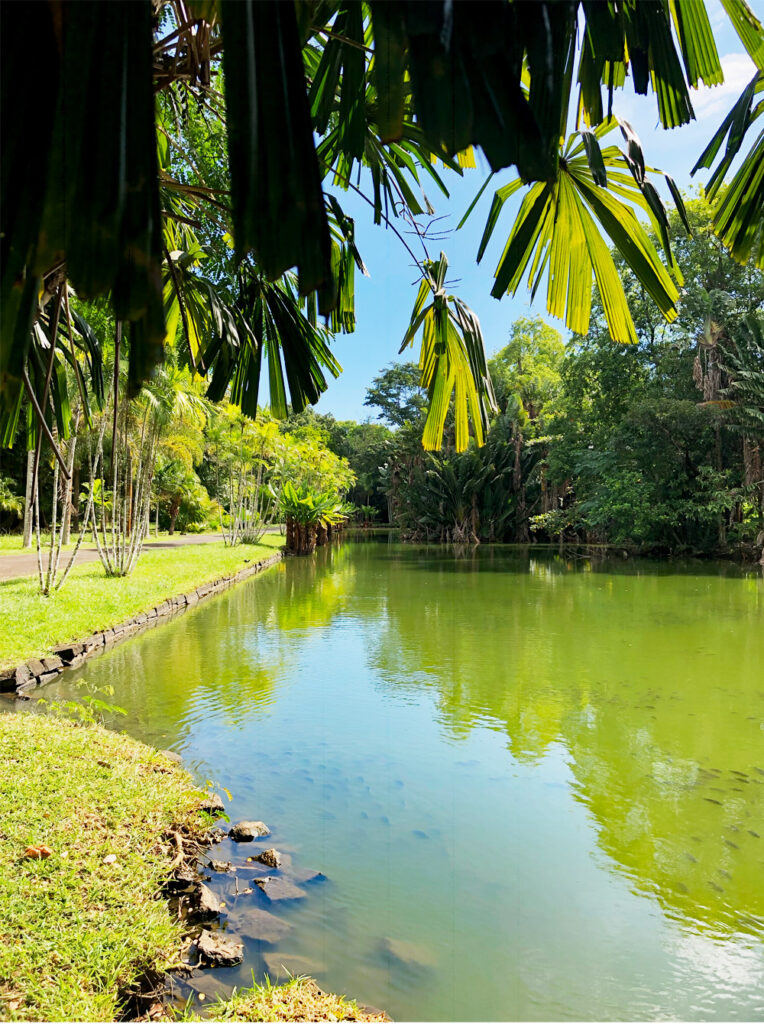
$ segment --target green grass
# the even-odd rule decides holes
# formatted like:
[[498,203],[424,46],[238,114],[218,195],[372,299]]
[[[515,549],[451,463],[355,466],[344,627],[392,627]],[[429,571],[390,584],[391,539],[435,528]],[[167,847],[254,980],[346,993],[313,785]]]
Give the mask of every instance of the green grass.
[[145,549],[132,575],[126,578],[107,578],[99,561],[75,567],[62,590],[49,598],[38,595],[36,578],[30,577],[0,581],[0,667],[14,666],[29,658],[42,656],[66,642],[81,639],[97,630],[111,627],[174,596],[222,576],[231,575],[245,567],[245,560],[253,562],[269,556],[283,546],[283,538],[278,533],[265,535],[260,544],[226,548],[222,541],[167,549]]
[[[171,917],[165,900],[156,898],[173,854],[165,835],[175,827],[200,828],[192,780],[186,771],[143,744],[95,725],[81,726],[51,716],[28,714],[0,714],[0,790],[3,794],[2,827],[0,831],[0,893],[3,940],[0,944],[0,1020],[113,1021],[119,1010],[119,992],[148,969],[178,963],[183,925]],[[44,844],[53,851],[47,859],[27,859],[25,848]],[[110,855],[117,857],[113,863],[103,862]]]
[[[359,1008],[357,1003],[344,997],[322,992],[311,978],[297,978],[281,986],[262,985],[254,984],[251,988],[238,991],[229,999],[212,1004],[207,1009],[205,1018],[217,1021],[372,1021],[377,1022],[390,1021],[386,1014]],[[185,1020],[200,1020],[196,1015],[186,1015]]]
[[[115,1021],[125,1010],[125,992],[146,974],[178,968],[187,929],[160,895],[176,848],[174,833],[197,838],[210,819],[196,811],[200,795],[187,771],[144,744],[95,724],[78,724],[53,714],[28,713],[0,714],[0,791],[4,795],[0,848],[0,897],[3,919],[0,947],[0,1019],[14,1021]],[[355,1002],[320,991],[312,980],[300,978],[281,986],[256,985],[208,1008],[215,1020],[247,1021],[338,1020],[383,1021],[386,1015],[360,1009]],[[30,859],[27,849],[44,845],[51,852],[46,859]],[[186,1020],[200,1019],[189,1009],[181,1016]]]

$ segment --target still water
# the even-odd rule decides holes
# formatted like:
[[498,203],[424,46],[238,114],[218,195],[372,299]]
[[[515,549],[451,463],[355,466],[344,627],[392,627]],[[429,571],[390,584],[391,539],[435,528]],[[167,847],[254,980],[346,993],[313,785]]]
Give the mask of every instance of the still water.
[[[328,881],[304,884],[305,898],[273,905],[259,889],[234,897],[232,876],[216,875],[210,884],[225,899],[229,930],[246,936],[249,910],[266,907],[293,927],[274,945],[247,938],[245,965],[215,974],[228,984],[246,984],[281,959],[298,973],[313,973],[324,986],[386,1009],[394,1018],[475,1020],[648,1019],[755,1020],[764,1016],[764,583],[727,565],[608,562],[487,545],[469,553],[375,541],[344,544],[305,560],[290,559],[264,575],[108,652],[47,691],[47,698],[73,693],[76,678],[111,686],[128,716],[107,722],[161,748],[173,747],[198,774],[232,791],[231,820],[262,818],[274,832],[266,844],[290,854],[292,871],[320,870]],[[254,848],[225,841],[212,855],[241,864]]]

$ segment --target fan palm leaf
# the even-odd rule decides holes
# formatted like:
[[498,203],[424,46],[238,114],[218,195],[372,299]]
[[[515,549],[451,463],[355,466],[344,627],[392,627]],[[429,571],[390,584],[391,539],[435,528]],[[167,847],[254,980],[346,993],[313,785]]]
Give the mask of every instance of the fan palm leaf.
[[460,299],[446,293],[447,258],[443,252],[438,260],[427,264],[414,307],[410,323],[401,345],[400,352],[412,344],[421,329],[420,359],[421,386],[428,391],[429,408],[421,443],[427,451],[441,448],[444,427],[453,394],[457,451],[464,451],[468,445],[470,421],[478,444],[483,445],[489,414],[497,408],[487,367],[484,341],[478,318]]
[[[670,251],[666,210],[650,180],[638,138],[627,123],[610,118],[594,131],[584,130],[571,134],[561,154],[557,179],[525,186],[517,177],[496,191],[479,247],[478,260],[482,259],[506,201],[522,188],[526,190],[495,273],[494,297],[516,293],[524,279],[535,296],[546,274],[546,303],[549,314],[563,319],[571,331],[582,334],[587,332],[591,310],[591,287],[593,279],[601,297],[611,337],[622,342],[636,342],[636,334],[619,275],[602,233],[615,245],[669,323],[675,319],[681,275]],[[645,212],[662,243],[668,269],[663,265],[656,249],[633,209]],[[627,145],[623,151],[616,146],[600,147],[600,139],[619,125]],[[682,201],[671,182],[680,210]]]

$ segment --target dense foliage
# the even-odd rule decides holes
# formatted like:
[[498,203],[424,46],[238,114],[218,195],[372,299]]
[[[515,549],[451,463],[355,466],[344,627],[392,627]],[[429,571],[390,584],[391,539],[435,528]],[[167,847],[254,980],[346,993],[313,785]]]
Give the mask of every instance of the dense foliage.
[[686,204],[693,235],[680,237],[675,252],[686,281],[676,321],[668,326],[623,262],[615,257],[637,333],[636,344],[614,344],[595,295],[590,331],[564,343],[559,333],[538,318],[520,320],[512,326],[507,344],[488,362],[500,413],[492,420],[485,447],[456,452],[452,425],[442,453],[422,451],[423,397],[416,389],[416,368],[407,364],[391,366],[376,378],[366,400],[392,427],[372,493],[388,499],[390,521],[412,539],[448,541],[580,541],[615,544],[636,550],[712,552],[742,547],[749,552],[764,541],[764,352],[763,341],[764,275],[752,266],[742,268],[729,257],[711,231],[711,209],[702,196]]
[[[648,166],[639,138],[612,110],[614,89],[654,90],[661,126],[676,128],[692,120],[691,90],[724,80],[705,3],[595,5],[578,0],[465,3],[206,0],[65,1],[32,13],[22,4],[3,8],[2,344],[0,354],[0,443],[12,449],[0,481],[0,514],[10,526],[23,510],[25,537],[51,527],[47,571],[39,559],[40,590],[49,594],[67,578],[62,558],[75,519],[81,540],[90,529],[108,574],[130,573],[152,521],[191,530],[216,520],[230,543],[254,539],[282,513],[286,479],[315,504],[323,494],[340,504],[349,490],[364,523],[386,514],[410,535],[465,540],[577,535],[657,547],[709,547],[747,536],[760,507],[759,326],[745,318],[760,302],[762,179],[761,134],[733,177],[733,163],[764,105],[764,30],[745,0],[723,0],[724,10],[755,68],[754,76],[696,165],[714,169],[702,211],[687,209],[673,180]],[[417,267],[417,293],[400,351],[417,344],[419,361],[382,372],[366,398],[389,424],[338,424],[306,413],[341,369],[330,347],[335,334],[355,330],[355,273],[368,273],[341,202],[349,189],[366,203],[374,222],[391,228]],[[422,182],[448,196],[447,175],[477,169],[473,147],[481,147],[491,169],[475,201],[498,173],[478,261],[510,200],[519,201],[496,272],[493,295],[545,289],[547,310],[575,333],[568,346],[545,324],[520,321],[489,369],[479,319],[447,286],[448,257],[428,251],[431,206]],[[51,115],[30,142],[32,81],[47,93]],[[654,183],[662,180],[675,208],[669,215]],[[34,34],[37,61],[26,60],[26,41]]]
[[[508,198],[522,198],[497,269],[494,295],[515,291],[525,280],[534,294],[545,279],[547,310],[580,334],[588,329],[593,285],[613,338],[634,342],[635,332],[608,242],[669,323],[675,319],[682,280],[656,175],[630,125],[612,115],[614,90],[653,91],[662,128],[678,128],[694,119],[691,90],[723,82],[723,70],[704,0],[600,4],[577,0],[417,2],[203,0],[67,0],[53,5],[7,4],[2,10],[2,271],[0,289],[0,436],[11,445],[25,401],[31,402],[44,433],[50,405],[64,437],[69,429],[60,363],[91,347],[70,325],[67,281],[81,298],[107,297],[124,337],[128,393],[132,398],[179,335],[185,361],[206,378],[211,401],[227,396],[251,416],[257,408],[265,362],[274,414],[313,403],[340,369],[328,346],[331,334],[355,329],[354,274],[366,270],[339,198],[349,188],[365,199],[376,223],[391,226],[417,265],[419,290],[405,344],[421,333],[419,369],[431,412],[423,436],[425,448],[436,448],[452,401],[457,449],[466,448],[469,425],[480,443],[494,409],[479,323],[458,297],[444,294],[445,254],[428,253],[426,231],[416,220],[433,213],[422,180],[448,194],[437,164],[457,172],[477,166],[472,147],[480,147],[493,174],[502,173],[483,237],[489,237]],[[724,12],[755,68],[750,82],[696,165],[713,167],[714,229],[741,263],[763,258],[758,242],[764,197],[761,132],[733,177],[732,164],[764,108],[764,29],[745,0],[722,0]],[[30,137],[39,94],[45,95],[49,114]],[[681,198],[671,177],[664,175],[667,191],[683,216]],[[417,236],[415,254],[394,221]]]

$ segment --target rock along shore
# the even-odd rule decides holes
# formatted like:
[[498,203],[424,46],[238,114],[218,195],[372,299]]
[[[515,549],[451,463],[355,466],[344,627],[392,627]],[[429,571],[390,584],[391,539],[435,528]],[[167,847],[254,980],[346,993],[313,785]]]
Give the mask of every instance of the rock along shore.
[[13,668],[6,669],[0,672],[0,693],[24,694],[38,686],[52,681],[66,668],[76,668],[92,655],[99,653],[123,640],[170,618],[205,599],[221,592],[261,572],[282,560],[284,552],[278,551],[271,556],[249,566],[230,576],[222,576],[183,594],[171,598],[117,625],[95,633],[78,642],[70,642],[57,647],[51,655],[37,659],[32,659]]

